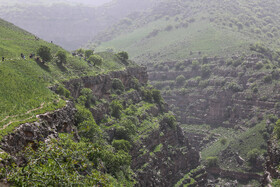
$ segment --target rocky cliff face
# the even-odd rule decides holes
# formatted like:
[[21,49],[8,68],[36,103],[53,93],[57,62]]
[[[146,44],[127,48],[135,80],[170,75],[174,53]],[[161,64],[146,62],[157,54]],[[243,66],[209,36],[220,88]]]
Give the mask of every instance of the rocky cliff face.
[[[153,130],[146,136],[135,143],[130,151],[132,156],[132,169],[137,173],[137,180],[140,186],[171,186],[175,184],[185,172],[189,171],[199,165],[199,154],[190,145],[188,141],[184,136],[181,128],[179,127],[172,129],[164,120],[160,122],[160,127]],[[142,67],[138,68],[129,68],[124,71],[112,72],[106,75],[101,75],[94,77],[86,77],[69,81],[64,83],[66,88],[70,90],[73,97],[78,98],[82,88],[90,88],[96,98],[110,100],[112,85],[112,80],[116,78],[120,79],[127,90],[133,87],[133,83],[132,81],[134,77],[139,80],[139,84],[146,85],[148,80],[147,68]],[[97,122],[98,123],[103,119],[105,115],[109,115],[109,105],[106,103],[101,103],[96,107],[91,109],[92,114]],[[143,94],[135,89],[134,91],[122,95],[120,99],[126,100],[132,100],[133,103],[140,103],[143,99]],[[154,116],[158,116],[160,114],[160,110],[165,110],[158,106],[147,111]],[[113,130],[108,131],[109,141],[111,141],[115,135],[115,131]],[[154,149],[158,146],[161,146],[160,151],[154,153]],[[140,123],[144,121],[139,118]]]
[[14,130],[14,132],[8,135],[3,138],[0,144],[1,149],[8,153],[13,155],[24,149],[24,147],[31,143],[31,144],[35,144],[40,141],[44,142],[46,139],[53,138],[58,138],[58,133],[74,133],[77,139],[79,138],[76,129],[74,125],[74,117],[76,110],[72,102],[67,102],[67,105],[63,108],[50,113],[42,114],[37,116],[38,120],[37,122],[23,124]]
[[[183,134],[182,129],[178,126],[171,127],[165,119],[163,119],[159,122],[155,121],[160,126],[151,127],[143,131],[139,131],[144,136],[136,135],[141,138],[134,142],[130,152],[132,159],[132,163],[131,167],[136,174],[136,179],[139,183],[138,186],[172,186],[185,173],[198,166],[199,162],[199,153],[193,149],[186,138]],[[76,110],[72,102],[68,102],[64,108],[50,113],[43,114],[38,116],[38,122],[22,124],[11,134],[3,138],[1,144],[1,148],[5,151],[11,154],[15,154],[24,148],[27,144],[45,140],[51,138],[58,138],[58,133],[65,132],[74,132],[77,140],[79,139],[75,126],[75,121],[74,117]],[[79,97],[83,88],[90,88],[94,96],[98,99],[102,99],[107,101],[99,104],[90,110],[99,125],[106,116],[110,115],[109,104],[111,101],[112,82],[114,78],[118,78],[123,84],[126,90],[130,90],[134,84],[133,79],[136,78],[142,86],[146,86],[148,79],[146,68],[139,67],[129,68],[123,71],[111,72],[105,75],[100,75],[93,77],[85,77],[64,82],[65,87],[70,91],[73,98],[75,99]],[[139,90],[134,90],[120,95],[119,99],[126,101],[130,100],[134,105],[143,101],[143,93]],[[164,103],[160,105],[156,105],[146,111],[152,117],[156,117],[161,115],[166,111]],[[111,142],[116,135],[116,129],[112,128],[105,131],[108,135],[108,141]],[[147,114],[140,114],[140,116],[136,116],[141,124],[146,120]],[[54,86],[52,89],[57,90]]]
[[[132,168],[136,170],[140,182],[139,183],[140,186],[172,186],[183,176],[185,171],[190,171],[190,168],[197,168],[199,161],[199,157],[198,152],[191,148],[188,142],[185,138],[180,127],[177,127],[177,129],[172,129],[168,128],[168,124],[166,122],[162,121],[160,128],[150,134],[150,137],[143,140],[133,148],[131,152],[133,157]],[[161,151],[150,154],[145,152],[144,150],[148,150],[152,153],[158,145],[161,145]]]
[[[279,94],[280,88],[279,84],[271,84],[273,79],[279,79],[279,72],[267,65],[267,70],[258,70],[257,63],[265,60],[261,56],[254,55],[241,59],[239,65],[235,57],[231,58],[232,63],[238,64],[228,65],[225,59],[219,58],[208,58],[205,64],[202,59],[198,61],[201,64],[197,67],[192,64],[194,59],[181,62],[167,62],[149,69],[149,78],[154,86],[163,91],[163,96],[169,105],[173,105],[176,113],[180,118],[180,122],[184,124],[210,124],[216,126],[233,126],[242,123],[243,120],[265,113],[280,114],[275,107],[279,100],[280,96]],[[179,76],[183,76],[184,80],[181,83],[175,80]],[[268,76],[272,75],[272,79]]]
[[265,173],[263,177],[263,186],[267,186],[268,184],[272,183],[272,179],[280,179],[280,174],[278,170],[278,167],[280,163],[280,146],[279,144],[275,138],[271,138],[268,142],[268,149],[267,151],[268,155],[266,159],[265,168]]
[[[151,84],[162,91],[163,96],[173,112],[178,116],[187,137],[191,138],[190,144],[198,151],[201,151],[202,161],[206,162],[207,158],[213,156],[217,158],[220,168],[206,171],[211,185],[218,177],[225,178],[230,178],[245,183],[251,180],[261,181],[261,177],[256,171],[262,171],[264,161],[263,157],[259,155],[257,163],[251,166],[248,158],[249,152],[255,149],[265,152],[267,147],[266,142],[274,122],[280,116],[279,109],[279,93],[280,91],[278,62],[275,62],[262,55],[257,54],[249,56],[234,56],[228,59],[218,58],[189,59],[184,61],[176,62],[166,62],[154,65],[150,63],[148,71]],[[268,163],[277,163],[278,154],[274,150]],[[271,175],[276,175],[274,166],[269,169],[272,173]],[[215,172],[221,174],[215,175],[215,179],[209,178]],[[233,134],[227,134],[230,130]]]
[[76,99],[80,94],[80,92],[83,87],[91,89],[96,97],[99,98],[103,98],[108,99],[111,93],[110,93],[112,86],[112,81],[115,77],[121,80],[125,87],[131,87],[132,82],[132,78],[134,77],[139,80],[140,84],[146,84],[148,80],[147,70],[146,67],[138,67],[134,68],[132,67],[122,71],[114,71],[107,74],[104,74],[92,77],[83,77],[78,79],[74,79],[70,81],[66,82],[64,82],[65,87],[70,91],[72,96]]

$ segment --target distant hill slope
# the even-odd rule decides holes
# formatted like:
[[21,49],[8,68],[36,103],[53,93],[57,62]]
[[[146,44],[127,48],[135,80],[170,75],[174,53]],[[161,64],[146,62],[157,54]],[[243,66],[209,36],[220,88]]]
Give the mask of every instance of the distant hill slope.
[[[22,3],[22,1],[16,0],[11,1],[7,0],[0,0],[0,17],[26,30],[35,34],[46,41],[53,41],[68,50],[74,50],[80,47],[90,40],[95,35],[99,32],[116,23],[125,16],[134,11],[140,11],[152,6],[159,0],[138,0],[134,1],[126,0],[115,0],[109,3],[99,7],[95,7],[82,4],[73,3],[73,1],[65,1],[61,0],[56,2],[54,1],[29,1],[26,3]],[[86,3],[85,1],[80,1]]]
[[[36,115],[42,113],[62,107],[65,103],[65,101],[60,99],[59,97],[48,89],[48,86],[56,84],[68,79],[90,75],[94,75],[108,71],[115,70],[120,70],[124,68],[124,66],[116,55],[109,53],[100,53],[99,55],[103,57],[104,63],[99,67],[92,66],[82,59],[77,57],[73,57],[63,49],[53,44],[40,40],[36,40],[35,36],[5,21],[0,19],[0,103],[0,128],[1,130],[0,137],[8,131],[12,129],[17,123],[23,122],[26,120],[34,120]],[[53,57],[52,61],[45,64],[41,63],[29,58],[29,54],[36,53],[37,50],[41,45],[49,47]],[[58,64],[55,55],[60,50],[66,52],[67,56],[67,63],[63,65]],[[25,60],[21,58],[21,52],[26,56]],[[11,124],[12,123],[15,125],[8,126],[4,128],[3,125]],[[2,61],[2,57],[4,57],[5,61]]]
[[279,16],[280,0],[270,0],[266,1],[258,0],[234,0],[230,1],[220,0],[209,1],[203,0],[186,0],[182,1],[176,0],[170,0],[161,3],[149,11],[139,14],[132,14],[127,17],[126,21],[122,21],[115,25],[105,32],[100,33],[87,46],[101,51],[111,47],[117,50],[126,50],[132,55],[133,59],[139,62],[144,63],[148,61],[165,61],[173,59],[177,60],[189,57],[194,57],[208,55],[216,55],[225,56],[248,51],[250,43],[262,42],[271,47],[279,47],[279,25],[280,21]]

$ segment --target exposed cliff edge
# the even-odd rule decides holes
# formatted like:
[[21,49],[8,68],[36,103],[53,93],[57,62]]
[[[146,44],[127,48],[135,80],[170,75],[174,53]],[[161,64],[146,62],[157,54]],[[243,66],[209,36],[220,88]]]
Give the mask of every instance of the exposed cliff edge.
[[[263,48],[263,51],[249,56],[244,55],[240,56],[233,56],[228,58],[210,57],[204,57],[200,59],[188,59],[181,61],[171,61],[155,64],[149,64],[148,74],[152,85],[161,90],[163,97],[170,106],[171,110],[178,116],[186,136],[190,138],[190,143],[196,150],[201,152],[202,159],[202,163],[208,164],[208,159],[215,159],[219,169],[207,170],[208,174],[209,184],[224,185],[230,177],[234,185],[234,180],[246,184],[260,185],[261,177],[260,173],[265,171],[263,167],[266,159],[267,141],[272,131],[274,124],[280,115],[279,110],[279,96],[280,87],[279,83],[280,75],[278,60],[273,57],[273,52],[269,51],[265,53]],[[273,155],[279,155],[274,151],[267,163],[274,163],[278,157]],[[267,168],[272,176],[277,175],[275,166]],[[215,182],[219,177],[223,179],[218,182]],[[211,178],[212,173],[216,176],[215,179]],[[267,151],[269,152],[273,151],[273,147]]]
[[[181,128],[177,127],[173,129],[169,127],[168,123],[164,120],[160,122],[160,127],[153,130],[144,138],[135,143],[130,151],[132,156],[132,169],[136,172],[138,181],[140,186],[156,186],[160,185],[165,186],[171,186],[175,184],[185,172],[197,167],[199,164],[199,155],[197,151],[193,150],[188,141],[184,136]],[[104,99],[111,100],[110,96],[112,87],[112,80],[116,78],[120,79],[127,90],[128,89],[133,88],[133,79],[134,77],[139,80],[140,84],[146,85],[148,80],[148,76],[146,67],[139,67],[135,68],[129,68],[124,71],[111,72],[106,75],[101,75],[94,77],[86,77],[69,81],[64,83],[65,87],[69,90],[74,98],[78,98],[82,87],[90,88],[95,96],[100,99]],[[104,116],[109,114],[109,106],[106,104],[99,104],[97,108],[91,109],[92,114],[97,122],[100,122]],[[134,91],[121,97],[126,101],[130,99],[135,103],[142,101],[143,97],[142,93],[138,91]],[[159,115],[161,109],[158,106],[149,111],[155,116]],[[161,151],[150,154],[158,145],[162,146]],[[109,131],[110,140],[112,140],[116,132]],[[149,150],[146,154],[144,150]]]
[[[145,110],[136,117],[140,125],[146,122],[147,117],[159,117],[160,121],[154,120],[155,126],[148,126],[141,130],[136,131],[141,134],[134,135],[137,140],[133,140],[133,145],[129,152],[132,157],[131,168],[135,173],[138,186],[156,186],[160,185],[167,186],[172,186],[187,172],[195,168],[199,165],[199,154],[190,145],[179,126],[172,126],[168,120],[162,115],[167,111],[164,103],[160,104],[155,104],[150,108]],[[90,77],[84,77],[68,81],[63,83],[65,87],[69,90],[74,100],[80,97],[82,89],[89,88],[92,92],[95,98],[104,100],[106,101],[97,103],[95,107],[89,108],[97,123],[101,125],[106,117],[110,115],[110,108],[109,103],[113,100],[112,95],[112,85],[114,79],[119,79],[127,91],[117,97],[123,101],[123,106],[127,106],[129,102],[135,104],[143,102],[144,96],[140,89],[131,90],[135,86],[135,77],[142,86],[146,86],[148,79],[147,71],[145,67],[135,67],[120,71],[110,72],[107,74]],[[49,138],[58,138],[58,133],[64,132],[69,133],[74,132],[76,139],[80,139],[75,122],[75,114],[76,110],[73,102],[68,102],[66,106],[59,110],[49,113],[38,115],[38,122],[22,124],[12,133],[4,137],[1,143],[1,148],[8,153],[15,154],[21,150],[30,143],[40,141],[44,141]],[[114,126],[105,130],[107,140],[110,144],[118,135]],[[102,124],[108,126],[113,125],[109,123]],[[55,91],[57,86],[50,88]]]
[[44,142],[46,139],[53,138],[57,138],[59,133],[63,132],[68,133],[74,132],[77,139],[78,137],[74,123],[74,117],[76,110],[72,102],[67,102],[67,105],[63,108],[50,113],[42,114],[37,116],[38,120],[37,122],[21,124],[19,127],[14,130],[14,132],[4,137],[3,138],[0,144],[1,148],[8,153],[15,154],[24,149],[24,147],[31,143],[42,141]]

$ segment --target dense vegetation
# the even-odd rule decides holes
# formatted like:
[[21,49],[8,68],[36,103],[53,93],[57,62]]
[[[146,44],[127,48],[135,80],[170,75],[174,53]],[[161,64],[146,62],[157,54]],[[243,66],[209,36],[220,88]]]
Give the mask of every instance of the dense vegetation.
[[212,58],[205,56],[199,59],[191,59],[180,61],[150,64],[150,75],[151,83],[163,93],[163,96],[182,124],[181,126],[189,137],[194,134],[199,137],[194,144],[201,151],[202,161],[206,166],[217,167],[227,170],[242,172],[259,172],[263,171],[262,165],[265,161],[265,157],[267,153],[267,142],[274,127],[274,137],[279,136],[279,121],[276,122],[279,117],[279,67],[279,54],[278,50],[272,50],[260,44],[250,45],[252,55],[246,56],[247,55],[234,56],[230,58]]
[[[81,57],[73,56],[63,49],[55,45],[36,38],[35,36],[12,25],[0,19],[0,32],[1,36],[0,41],[0,56],[5,58],[4,62],[0,62],[0,78],[1,82],[0,87],[0,125],[2,129],[1,136],[12,130],[16,125],[23,122],[36,120],[36,114],[42,113],[60,108],[65,105],[64,101],[50,91],[47,87],[72,78],[89,75],[95,75],[101,73],[105,73],[112,70],[122,70],[125,66],[117,55],[105,52],[97,54],[103,59],[103,63],[98,66],[94,66],[86,61]],[[44,49],[48,52],[44,63],[40,56],[36,56],[39,49]],[[25,60],[21,56],[21,52],[25,56]],[[31,59],[30,54],[35,54]]]
[[203,57],[204,55],[219,56],[226,56],[239,53],[249,52],[249,45],[258,41],[262,42],[273,48],[279,45],[278,37],[279,33],[279,2],[271,0],[265,2],[261,0],[255,1],[236,0],[232,1],[215,0],[210,2],[205,0],[191,1],[171,0],[173,1],[164,1],[154,8],[143,13],[129,15],[124,19],[106,31],[99,34],[95,38],[88,46],[101,50],[112,49],[128,51],[132,58],[138,62],[145,63],[151,60],[155,62],[159,61],[178,60],[190,57]]

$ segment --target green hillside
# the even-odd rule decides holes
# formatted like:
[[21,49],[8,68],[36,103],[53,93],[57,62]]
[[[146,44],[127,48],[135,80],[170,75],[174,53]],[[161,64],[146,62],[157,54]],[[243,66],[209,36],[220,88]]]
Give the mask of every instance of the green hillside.
[[88,44],[88,47],[101,51],[111,48],[118,50],[127,50],[137,62],[143,63],[153,61],[163,61],[184,59],[190,57],[196,57],[208,55],[215,56],[228,56],[242,52],[249,52],[249,45],[253,43],[260,42],[274,49],[279,46],[279,2],[271,0],[267,1],[263,1],[259,0],[255,1],[235,0],[231,1],[219,0],[212,1],[200,0],[196,1],[188,0],[173,0],[163,2],[156,7],[140,14],[133,14],[110,28],[107,32],[103,32],[96,36],[93,41]]
[[[53,44],[40,40],[36,40],[34,35],[22,30],[7,22],[0,20],[0,58],[5,57],[4,62],[0,60],[0,121],[1,135],[5,134],[12,129],[19,123],[26,121],[34,120],[36,115],[59,108],[65,105],[65,101],[61,99],[55,94],[48,89],[49,86],[60,83],[62,80],[89,75],[95,75],[99,73],[104,73],[110,70],[116,70],[124,68],[124,66],[118,58],[113,54],[107,53],[100,53],[99,55],[103,57],[104,63],[99,67],[92,66],[82,59],[74,57],[67,52],[67,63],[63,65],[58,64],[55,55],[59,50],[64,51],[63,49]],[[45,64],[39,63],[34,60],[29,58],[29,54],[34,53],[34,55],[41,45],[50,47],[53,58],[52,61]],[[20,55],[22,52],[26,57],[26,60],[22,59]]]

